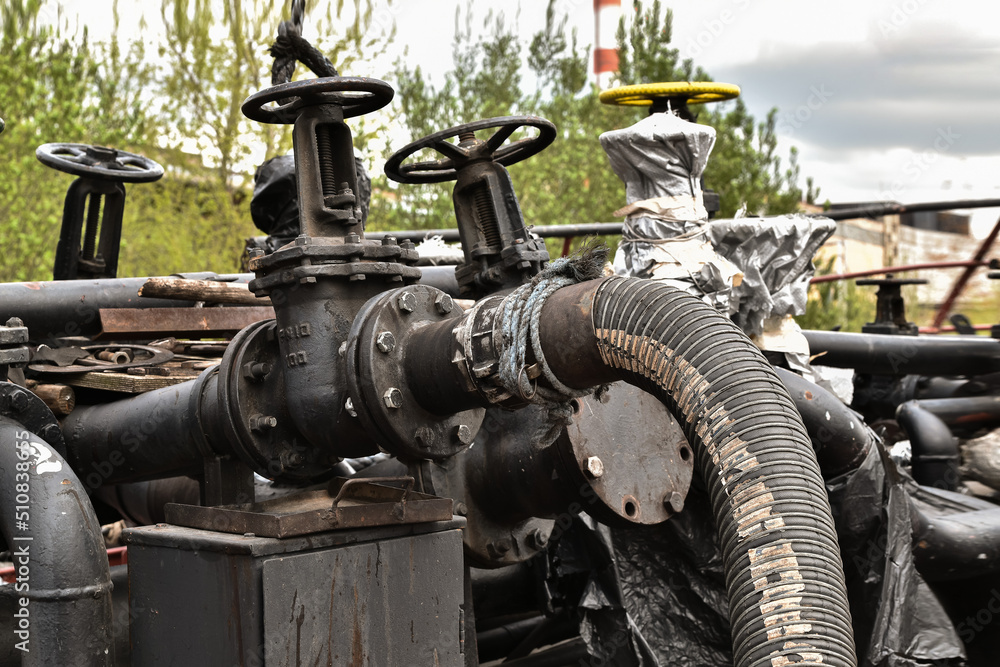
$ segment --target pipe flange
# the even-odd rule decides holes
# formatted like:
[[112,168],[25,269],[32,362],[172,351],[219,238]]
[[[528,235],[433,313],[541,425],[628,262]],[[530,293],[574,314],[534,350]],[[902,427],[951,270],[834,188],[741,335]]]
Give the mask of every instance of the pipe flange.
[[381,241],[363,240],[357,235],[348,235],[347,242],[334,244],[324,243],[325,239],[317,239],[301,234],[293,243],[271,254],[251,259],[249,263],[250,270],[255,272],[292,267],[307,264],[315,264],[335,262],[347,262],[361,259],[373,261],[400,262],[406,264],[412,264],[420,258],[412,242],[397,243],[394,237],[388,235]]
[[334,472],[333,466],[341,460],[318,447],[311,446],[296,428],[286,403],[285,374],[275,367],[276,325],[274,319],[251,324],[232,340],[220,365],[218,389],[220,403],[225,406],[224,412],[228,417],[227,429],[231,443],[238,456],[260,475],[276,481],[297,484],[320,481],[329,478]]
[[251,257],[248,267],[258,275],[247,287],[259,297],[267,296],[275,289],[290,285],[315,283],[319,279],[335,278],[353,281],[375,278],[390,282],[411,283],[418,281],[421,276],[420,269],[414,266],[419,257],[411,241],[397,243],[393,237],[387,237],[380,243],[365,241],[355,234],[349,234],[346,243],[328,244],[301,234],[292,245],[286,246],[272,254]]
[[554,446],[563,466],[576,485],[585,488],[581,495],[594,501],[586,503],[585,511],[603,523],[622,526],[658,524],[681,512],[691,483],[694,465],[693,451],[677,421],[657,398],[634,386],[620,382],[612,385],[599,399],[593,395],[572,400],[576,410],[572,422],[558,438]]
[[497,568],[525,562],[547,548],[554,535],[566,529],[572,521],[572,515],[568,512],[558,520],[532,517],[512,522],[495,518],[478,503],[469,487],[465,470],[470,450],[466,450],[446,461],[422,461],[417,465],[424,492],[453,499],[456,514],[467,518],[467,524],[462,532],[464,553],[469,563],[478,568]]
[[470,445],[478,432],[486,409],[476,408],[452,414],[435,414],[425,409],[413,393],[420,389],[411,385],[407,376],[404,355],[416,352],[409,343],[410,336],[424,326],[461,317],[462,312],[443,291],[424,285],[415,285],[386,292],[368,301],[356,317],[347,342],[347,374],[348,390],[362,425],[388,450],[403,457],[441,459],[455,455]]
[[26,388],[9,382],[0,382],[0,415],[19,423],[27,430],[43,439],[55,449],[62,457],[66,458],[67,452],[62,430],[55,416],[42,399]]

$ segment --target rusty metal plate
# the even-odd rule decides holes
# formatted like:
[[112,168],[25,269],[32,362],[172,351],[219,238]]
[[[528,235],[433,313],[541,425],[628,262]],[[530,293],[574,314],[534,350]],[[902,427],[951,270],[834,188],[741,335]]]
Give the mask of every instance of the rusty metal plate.
[[556,442],[556,447],[569,469],[575,472],[578,484],[587,484],[602,502],[588,504],[586,511],[605,523],[632,525],[661,523],[682,510],[693,473],[694,455],[678,423],[658,399],[636,387],[623,383],[614,383],[602,402],[592,395],[578,400],[574,422]]
[[[39,373],[58,374],[76,374],[97,371],[121,371],[132,368],[158,365],[173,360],[174,352],[162,348],[146,345],[126,344],[109,346],[103,345],[89,345],[79,348],[89,354],[77,360],[77,363],[64,366],[55,365],[48,363],[35,363],[29,364],[28,368]],[[123,355],[121,361],[115,362],[95,358],[98,352],[105,352],[107,348],[113,349],[117,353]]]
[[215,308],[171,308],[99,309],[102,331],[96,339],[137,339],[156,338],[169,335],[178,337],[205,338],[231,337],[244,328],[256,322],[274,318],[274,310],[269,307],[219,307]]
[[[170,524],[236,534],[252,533],[264,537],[283,538],[342,529],[449,520],[452,516],[452,500],[412,491],[413,478],[379,478],[355,479],[337,478],[328,490],[309,491],[251,504],[204,507],[170,503],[165,506],[166,520]],[[389,485],[403,483],[403,487]]]

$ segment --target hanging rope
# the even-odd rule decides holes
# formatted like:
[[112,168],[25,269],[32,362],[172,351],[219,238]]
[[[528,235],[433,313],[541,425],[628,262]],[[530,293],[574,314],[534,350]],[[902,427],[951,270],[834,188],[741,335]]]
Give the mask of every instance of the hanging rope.
[[278,30],[278,37],[268,50],[274,59],[272,67],[272,85],[277,85],[291,81],[297,63],[301,62],[319,77],[338,77],[338,72],[329,59],[302,37],[302,27],[305,10],[305,0],[292,0],[291,20],[280,22]]

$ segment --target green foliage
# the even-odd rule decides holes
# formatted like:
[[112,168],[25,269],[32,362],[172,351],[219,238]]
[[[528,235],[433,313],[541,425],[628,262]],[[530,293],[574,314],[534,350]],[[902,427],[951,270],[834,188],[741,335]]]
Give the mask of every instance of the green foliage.
[[210,270],[220,273],[238,272],[245,239],[255,231],[249,221],[249,192],[242,190],[230,191],[211,181],[196,181],[165,177],[156,183],[133,186],[129,191],[126,210],[153,214],[151,218],[127,215],[123,225],[122,250],[119,276],[169,275],[173,273]]
[[[509,168],[527,224],[585,223],[606,220],[623,202],[623,186],[611,170],[596,138],[601,132],[634,123],[634,115],[599,103],[596,89],[588,81],[589,48],[579,45],[575,32],[567,34],[565,17],[557,14],[554,1],[549,3],[545,28],[531,39],[527,58],[536,86],[528,90],[521,77],[522,50],[514,29],[501,15],[488,14],[484,21],[485,36],[473,38],[471,3],[465,14],[456,14],[456,36],[453,48],[454,68],[446,74],[443,86],[435,88],[420,69],[398,61],[395,80],[400,117],[414,139],[453,126],[485,118],[519,114],[535,114],[551,120],[558,128],[557,140],[542,153]],[[376,229],[437,228],[456,226],[450,196],[451,184],[396,186],[380,175],[375,181],[371,220]],[[412,159],[434,159],[429,152]]]
[[[875,298],[873,290],[857,286],[853,280],[822,283],[811,286],[805,314],[795,318],[801,329],[830,330],[839,325],[843,331],[860,332],[863,325],[873,320],[875,313]],[[818,269],[817,275],[827,275],[832,273],[836,258],[832,257]]]
[[[473,39],[473,16],[470,8],[463,18],[460,8],[455,15],[456,36],[453,45],[454,69],[447,73],[441,89],[432,87],[419,65],[411,69],[402,59],[397,61],[394,75],[396,92],[394,100],[411,135],[415,139],[461,124],[485,118],[512,114],[520,101],[520,45],[514,30],[507,26],[502,16],[489,13],[483,23],[490,31],[490,39]],[[410,185],[397,186],[381,174],[373,174],[373,196],[369,220],[373,229],[408,229],[456,227],[450,195],[452,184]],[[432,150],[418,152],[413,160],[437,159]]]
[[34,156],[36,146],[52,141],[96,143],[127,148],[140,141],[147,129],[142,114],[138,112],[137,82],[144,72],[134,53],[123,54],[114,46],[90,43],[86,32],[71,36],[63,24],[48,25],[38,19],[42,4],[37,0],[5,0],[0,3],[0,115],[8,124],[0,140],[0,161],[4,166],[0,189],[0,242],[9,260],[0,270],[0,280],[26,280],[50,277],[61,220],[63,199],[71,178],[43,166]]
[[680,81],[712,81],[711,77],[699,67],[695,67],[691,59],[680,60],[678,49],[666,46],[672,41],[672,25],[673,13],[670,8],[663,11],[660,0],[654,0],[649,10],[644,10],[641,0],[633,0],[634,19],[627,30],[624,18],[620,21],[616,36],[619,54],[618,79],[623,85]]
[[[255,233],[248,216],[249,180],[262,144],[267,158],[290,149],[289,128],[248,122],[239,109],[248,94],[269,84],[270,57],[266,52],[287,5],[256,0],[162,0],[159,14],[167,29],[162,44],[151,44],[143,33],[131,41],[92,42],[86,30],[70,32],[63,21],[47,18],[56,0],[0,0],[0,114],[8,123],[0,142],[6,172],[0,182],[0,241],[14,261],[0,270],[2,280],[44,279],[50,274],[66,188],[72,179],[39,165],[32,154],[38,144],[54,141],[103,144],[148,155],[168,168],[162,183],[128,186],[120,274],[125,275],[208,269],[223,271],[235,269],[240,239]],[[357,147],[364,149],[376,136],[385,136],[386,122],[402,120],[412,139],[479,118],[531,113],[551,119],[559,129],[558,140],[543,153],[510,169],[528,224],[583,223],[608,220],[624,202],[623,187],[610,168],[597,139],[601,132],[627,126],[640,118],[641,110],[602,105],[588,75],[590,51],[566,28],[567,20],[550,1],[545,28],[524,45],[501,13],[475,18],[471,4],[457,15],[452,67],[441,86],[432,86],[425,72],[400,60],[392,77],[397,93],[391,113],[353,123]],[[720,140],[709,168],[708,183],[723,193],[724,215],[746,201],[751,210],[790,211],[798,201],[798,167],[793,154],[785,170],[775,155],[773,115],[759,125],[738,102],[733,109],[707,111],[705,120],[719,128]],[[311,7],[306,34],[346,74],[379,74],[363,70],[389,43],[396,29],[376,15],[374,0],[334,0]],[[647,12],[638,4],[631,30],[621,29],[621,81],[708,79],[708,75],[669,47],[672,15],[656,1]],[[399,187],[376,175],[371,224],[380,229],[454,227],[450,184]]]
[[[781,159],[776,155],[777,139],[775,128],[777,109],[773,108],[763,122],[758,123],[738,98],[734,103],[722,105],[702,113],[699,119],[716,128],[717,140],[704,175],[706,185],[720,191],[722,216],[730,216],[744,204],[749,214],[778,214],[795,212],[805,197],[798,185],[800,174],[797,148],[791,147],[788,168],[783,171]],[[819,192],[812,187],[812,179],[807,179],[809,196],[813,201]]]
[[[266,48],[274,41],[279,23],[286,18],[287,4],[258,0],[162,0],[161,16],[166,28],[166,38],[158,53],[162,62],[160,100],[161,128],[170,130],[159,137],[160,145],[190,149],[192,143],[212,168],[210,173],[223,187],[236,188],[249,184],[254,146],[264,144],[264,160],[291,150],[291,126],[262,124],[248,120],[240,110],[245,97],[269,85],[272,60]],[[327,55],[342,74],[350,74],[362,59],[373,59],[384,51],[396,31],[394,27],[381,25],[376,21],[374,0],[353,0],[349,9],[345,0],[322,4],[308,3],[305,25],[314,26],[320,37],[312,39],[314,46]],[[306,67],[300,66],[296,73],[306,74]]]

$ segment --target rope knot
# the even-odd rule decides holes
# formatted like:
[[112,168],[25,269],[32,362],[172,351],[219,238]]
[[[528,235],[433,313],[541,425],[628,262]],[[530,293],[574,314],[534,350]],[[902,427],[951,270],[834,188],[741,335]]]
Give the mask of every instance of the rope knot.
[[272,86],[291,82],[297,62],[303,62],[317,77],[338,77],[338,72],[329,59],[302,37],[302,26],[304,14],[304,0],[294,0],[292,7],[292,18],[279,24],[277,37],[268,50],[274,61],[272,68]]

